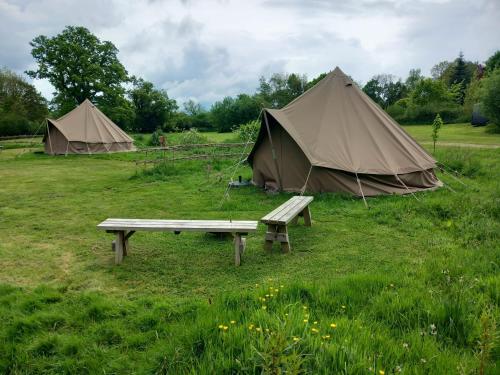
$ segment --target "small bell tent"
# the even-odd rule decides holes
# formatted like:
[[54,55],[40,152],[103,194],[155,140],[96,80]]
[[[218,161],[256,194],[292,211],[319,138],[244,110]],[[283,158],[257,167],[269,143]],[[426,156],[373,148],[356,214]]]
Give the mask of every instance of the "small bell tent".
[[338,67],[313,87],[280,110],[264,109],[261,118],[261,127],[255,144],[248,158],[253,170],[253,182],[258,186],[275,190],[298,192],[346,192],[359,196],[372,196],[384,194],[404,194],[443,186],[434,173],[436,161],[388,115],[360,89]]
[[46,153],[51,155],[62,154],[86,154],[116,152],[134,150],[133,139],[129,136],[106,116],[93,104],[87,99],[77,107],[57,120],[48,119],[46,133],[43,140]]

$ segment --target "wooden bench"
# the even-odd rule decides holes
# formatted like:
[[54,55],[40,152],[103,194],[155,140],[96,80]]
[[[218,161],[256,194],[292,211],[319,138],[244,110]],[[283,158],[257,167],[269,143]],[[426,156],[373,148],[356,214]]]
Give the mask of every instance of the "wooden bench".
[[274,241],[281,242],[281,250],[288,253],[291,249],[288,233],[288,225],[290,222],[297,223],[300,215],[304,218],[304,224],[307,226],[311,226],[311,215],[309,205],[313,200],[313,197],[307,196],[295,196],[262,218],[261,222],[267,225],[267,230],[265,238],[264,250],[271,251]]
[[112,245],[115,251],[115,263],[120,264],[124,256],[128,255],[130,249],[129,238],[137,231],[169,231],[178,234],[184,231],[198,232],[223,233],[229,233],[234,235],[235,259],[235,265],[239,266],[241,262],[241,257],[245,249],[246,243],[244,236],[251,232],[255,232],[257,228],[257,221],[240,221],[218,220],[159,220],[137,219],[123,219],[110,218],[100,223],[97,227],[110,233],[116,233],[116,239]]

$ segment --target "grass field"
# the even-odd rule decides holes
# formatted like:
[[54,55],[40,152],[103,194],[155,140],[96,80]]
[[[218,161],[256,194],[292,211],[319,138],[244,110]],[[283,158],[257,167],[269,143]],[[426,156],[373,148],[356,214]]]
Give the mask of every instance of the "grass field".
[[[500,302],[500,150],[438,147],[436,158],[461,174],[464,186],[444,173],[438,176],[456,192],[444,189],[410,196],[392,196],[369,199],[370,210],[365,209],[362,200],[336,194],[317,194],[312,205],[313,227],[291,227],[292,254],[266,253],[262,250],[264,228],[249,236],[242,267],[233,267],[232,243],[199,233],[136,233],[131,240],[132,252],[119,267],[114,265],[110,244],[112,236],[96,229],[96,224],[108,217],[221,219],[258,219],[290,197],[285,194],[269,196],[254,187],[232,190],[228,200],[222,199],[233,162],[212,162],[212,172],[207,174],[206,161],[184,162],[168,167],[144,170],[132,164],[133,154],[55,157],[12,149],[0,152],[0,373],[173,373],[229,374],[234,373],[456,374],[498,373],[500,366],[499,328]],[[475,138],[445,132],[443,127],[442,140],[453,138],[453,142],[500,144],[498,135],[486,133]],[[407,127],[417,139],[425,141],[427,126]],[[251,170],[244,166],[237,173],[250,178]],[[459,134],[463,125],[453,125]]]

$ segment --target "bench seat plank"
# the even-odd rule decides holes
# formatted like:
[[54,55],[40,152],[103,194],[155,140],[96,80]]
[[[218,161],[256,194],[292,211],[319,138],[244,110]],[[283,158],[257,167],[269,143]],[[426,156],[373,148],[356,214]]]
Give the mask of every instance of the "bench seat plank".
[[242,233],[255,232],[258,224],[257,221],[240,221],[218,220],[161,220],[139,219],[116,219],[110,218],[99,224],[98,228],[105,230],[112,230],[121,231],[128,230],[151,231],[200,231],[215,232]]
[[313,197],[303,196],[295,196],[262,218],[261,221],[266,224],[287,225],[300,213],[313,201]]

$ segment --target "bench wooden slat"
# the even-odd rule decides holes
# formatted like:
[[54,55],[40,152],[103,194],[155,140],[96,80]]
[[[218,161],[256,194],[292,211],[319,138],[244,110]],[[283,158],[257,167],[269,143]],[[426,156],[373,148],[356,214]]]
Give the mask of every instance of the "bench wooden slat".
[[244,233],[256,231],[258,222],[254,221],[202,220],[160,220],[138,219],[107,219],[98,225],[97,227],[104,230],[115,230],[119,231],[124,230],[161,231],[196,231],[219,232],[244,232]]
[[313,197],[296,196],[292,198],[262,218],[261,221],[266,224],[279,224],[286,225],[295,217],[306,207],[308,206],[313,199]]

